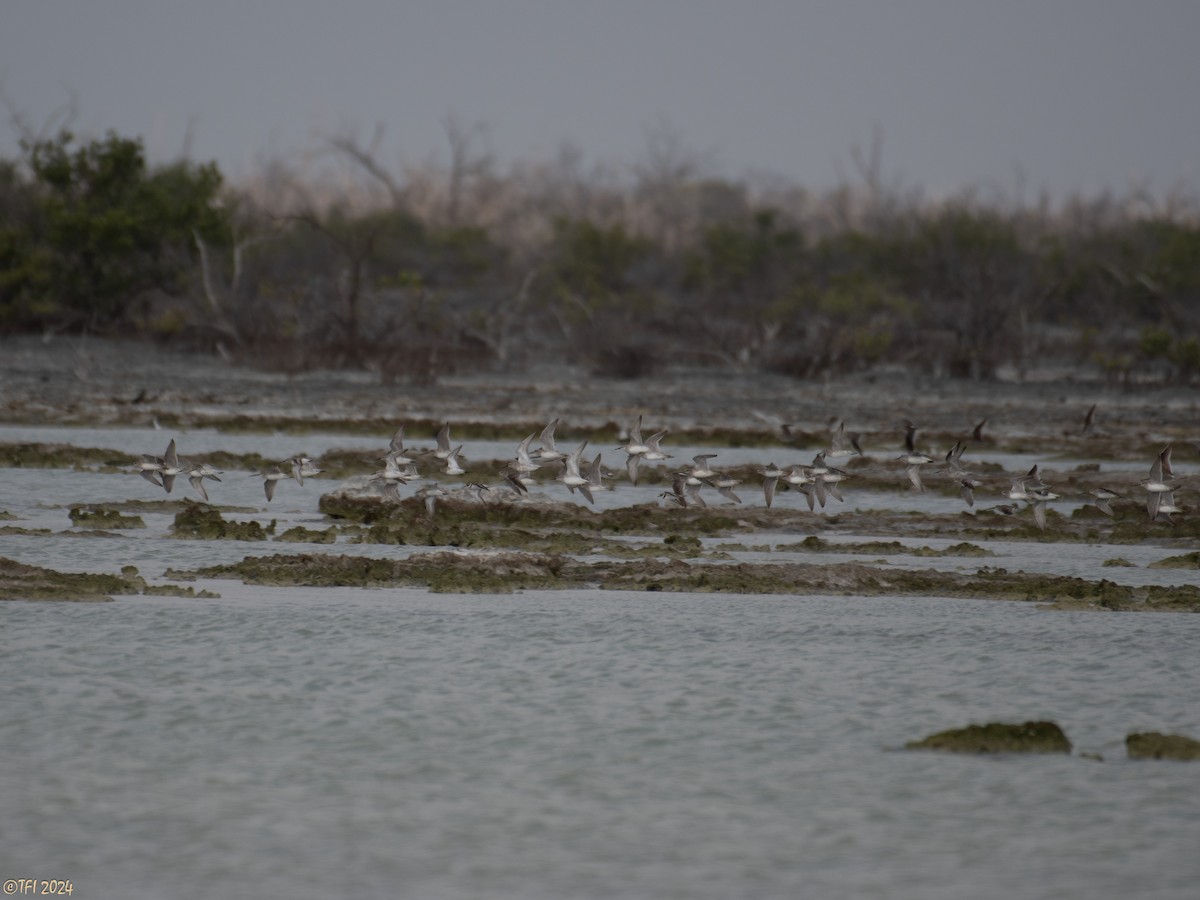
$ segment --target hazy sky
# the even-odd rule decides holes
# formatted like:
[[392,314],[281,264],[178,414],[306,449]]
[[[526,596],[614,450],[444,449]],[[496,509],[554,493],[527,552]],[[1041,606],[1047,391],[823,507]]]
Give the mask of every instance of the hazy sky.
[[[493,0],[4,0],[0,5],[0,84],[8,100],[39,124],[74,95],[78,105],[77,133],[141,135],[154,158],[176,156],[190,131],[193,157],[216,160],[233,179],[253,173],[257,160],[313,148],[330,135],[355,129],[364,142],[379,122],[386,127],[384,162],[419,161],[446,151],[444,120],[486,124],[486,145],[500,161],[549,159],[568,140],[592,162],[634,163],[644,154],[648,130],[662,120],[720,176],[766,171],[821,189],[851,171],[850,148],[869,145],[873,126],[882,130],[884,174],[935,194],[973,184],[1012,186],[1023,169],[1029,189],[1073,190],[1124,189],[1139,178],[1161,193],[1180,180],[1200,186],[1200,2],[1105,0],[867,0],[709,2],[705,0]],[[5,115],[0,127],[0,154],[17,153],[17,134]]]

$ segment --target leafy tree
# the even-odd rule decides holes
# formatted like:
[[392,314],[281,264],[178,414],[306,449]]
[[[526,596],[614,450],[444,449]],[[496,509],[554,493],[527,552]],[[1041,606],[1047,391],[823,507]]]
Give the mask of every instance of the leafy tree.
[[52,311],[59,317],[101,327],[122,323],[134,302],[155,293],[178,294],[193,270],[192,249],[195,233],[214,245],[228,242],[227,219],[217,200],[222,180],[215,163],[199,165],[184,161],[150,170],[140,141],[110,134],[78,148],[71,133],[63,131],[57,138],[23,144],[38,196],[38,216],[26,224],[26,246],[8,250],[22,261],[21,289],[28,308]]

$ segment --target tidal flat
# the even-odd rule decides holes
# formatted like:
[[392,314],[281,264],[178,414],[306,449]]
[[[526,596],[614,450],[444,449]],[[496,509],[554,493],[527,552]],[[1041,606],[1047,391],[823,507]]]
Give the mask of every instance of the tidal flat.
[[[1192,686],[1197,629],[1195,504],[1194,398],[1180,391],[1113,391],[1087,383],[947,385],[900,377],[809,384],[752,373],[665,372],[651,382],[598,381],[580,370],[447,377],[436,386],[381,386],[370,373],[262,374],[95,341],[83,359],[54,342],[0,346],[0,392],[0,597],[90,602],[0,602],[12,650],[1,658],[8,706],[0,721],[5,807],[0,843],[25,870],[65,871],[96,896],[231,896],[251,883],[279,896],[391,895],[551,897],[668,896],[1055,896],[1191,898],[1197,880],[1193,754],[1200,725]],[[557,417],[560,449],[587,444],[614,473],[590,503],[541,466],[519,497],[502,473],[522,439]],[[795,490],[778,490],[768,508],[759,468],[811,464],[840,421],[859,433],[864,456],[841,461],[848,475],[822,507]],[[903,750],[926,734],[1026,722],[1059,724],[1070,753],[1031,753],[991,738],[961,754]],[[172,440],[182,461],[213,466],[206,504],[181,471],[169,492],[133,471],[143,455],[162,456]],[[674,504],[673,475],[710,453],[741,503],[703,486],[704,507]],[[1177,515],[1152,521],[1143,487],[1153,455],[1173,443]],[[617,447],[640,415],[673,458],[643,465],[632,485]],[[420,477],[391,491],[371,481],[401,424]],[[969,443],[962,464],[982,482],[969,507],[944,465],[944,454],[986,416],[983,440]],[[1003,496],[1034,465],[1053,492],[1041,530],[1026,503]],[[905,475],[903,418],[921,424],[916,441],[932,458],[917,492]],[[464,476],[441,473],[433,436],[445,421],[462,447]],[[325,471],[264,490],[263,471],[305,456]],[[1090,491],[1116,490],[1110,519]],[[1093,434],[1078,430],[1090,404],[1098,404]],[[431,510],[418,490],[441,486]],[[787,439],[765,416],[790,424]]]
[[[402,393],[371,380],[369,373],[313,372],[287,376],[229,369],[211,358],[170,356],[146,347],[94,341],[85,367],[62,341],[40,346],[7,340],[11,365],[0,371],[0,471],[5,474],[3,548],[14,561],[69,573],[90,557],[98,578],[135,563],[150,586],[169,587],[175,577],[298,578],[309,584],[359,584],[347,558],[398,566],[389,579],[434,590],[511,591],[563,585],[665,591],[722,591],[967,597],[1033,600],[1061,609],[1197,611],[1196,589],[1186,575],[1200,543],[1200,516],[1191,513],[1200,466],[1194,431],[1198,403],[1190,391],[1053,381],[954,383],[867,375],[814,385],[761,373],[677,371],[644,381],[597,380],[577,369],[454,376]],[[533,472],[528,494],[516,494],[503,479],[517,442],[553,419],[563,448],[587,442],[611,472],[592,504],[555,481],[560,463]],[[854,433],[862,453],[839,457],[841,497],[818,505],[781,481],[769,507],[762,486],[764,465],[809,466],[840,424]],[[181,474],[171,494],[132,474],[142,456],[160,454],[171,439],[182,456],[222,473],[203,503]],[[670,489],[675,475],[709,454],[738,503],[705,488],[708,502],[679,508]],[[1170,444],[1174,450],[1177,515],[1150,518],[1143,483],[1153,457]],[[641,465],[634,486],[617,447],[640,417],[648,430],[664,430],[669,459]],[[418,480],[389,494],[370,480],[400,425],[414,456]],[[272,502],[263,495],[260,473],[296,454],[310,456],[322,471],[301,485],[287,479]],[[1040,528],[1027,501],[1009,502],[1004,494],[1032,469],[1052,493]],[[931,458],[916,492],[899,460],[906,419],[917,423],[916,442]],[[430,450],[443,422],[463,448],[465,475],[442,475]],[[241,549],[265,543],[307,560],[304,572],[266,574],[264,556]],[[959,440],[967,446],[961,464],[979,484],[969,505],[942,457]],[[93,536],[108,553],[78,553],[65,539]],[[431,515],[416,491],[435,482],[444,493]],[[1101,488],[1118,494],[1109,517],[1094,501]],[[505,569],[494,560],[520,557],[528,564]],[[1098,411],[1085,429],[1082,416],[1093,403]],[[190,555],[171,541],[192,543]]]

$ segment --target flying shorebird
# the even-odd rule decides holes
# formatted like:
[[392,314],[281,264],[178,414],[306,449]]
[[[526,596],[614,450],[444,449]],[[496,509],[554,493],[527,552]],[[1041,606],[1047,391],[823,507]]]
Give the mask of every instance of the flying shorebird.
[[1176,505],[1173,498],[1173,491],[1165,491],[1154,495],[1159,498],[1155,514],[1154,519],[1161,519],[1165,521],[1169,524],[1174,524],[1171,515],[1181,513],[1185,510]]
[[637,485],[639,464],[643,459],[650,460],[663,460],[671,457],[662,451],[659,442],[669,432],[665,429],[644,440],[641,433],[643,417],[639,416],[635,425],[630,429],[628,440],[624,445],[618,445],[617,449],[622,450],[627,453],[626,469],[632,484]]
[[733,492],[732,488],[742,482],[727,475],[717,474],[699,479],[703,483],[715,488],[722,496],[731,501],[738,504],[742,503],[741,499]]
[[173,438],[169,443],[163,457],[163,465],[160,471],[163,486],[166,492],[170,493],[176,476],[183,473],[185,469],[178,458],[175,441]]
[[643,452],[629,455],[626,462],[627,473],[632,484],[636,486],[638,479],[638,472],[640,464],[643,460],[661,460],[673,458],[668,454],[662,451],[659,442],[668,432],[663,430],[645,440],[641,445],[647,448]]
[[436,501],[438,498],[448,496],[448,492],[444,490],[435,482],[416,490],[413,496],[423,500],[425,505],[428,517],[432,519],[434,515],[436,506]]
[[1094,418],[1097,404],[1093,403],[1086,412],[1080,434],[1085,434],[1092,430],[1094,423]]
[[203,481],[206,477],[215,481],[220,481],[219,475],[223,474],[206,463],[201,464],[192,464],[187,471],[189,483],[200,495],[205,502],[210,502]]
[[528,488],[522,479],[522,474],[510,466],[506,466],[500,472],[504,479],[506,484],[519,496],[523,494],[528,494]]
[[285,461],[291,466],[291,475],[296,482],[303,487],[305,477],[313,477],[323,471],[315,466],[314,461],[305,454],[300,454],[289,458]]
[[530,453],[530,444],[537,433],[532,433],[518,444],[515,460],[508,464],[508,468],[521,476],[525,476],[539,468],[541,464],[532,460]]
[[974,490],[984,485],[983,482],[972,477],[965,475],[957,479],[960,489],[960,494],[969,508],[974,506]]
[[1150,519],[1153,520],[1158,517],[1164,494],[1169,494],[1173,489],[1170,482],[1174,480],[1174,475],[1171,465],[1171,457],[1172,445],[1168,444],[1155,459],[1149,471],[1149,477],[1141,482],[1147,493],[1147,511]]
[[772,462],[757,471],[763,478],[763,488],[765,504],[769,509],[772,505],[775,491],[779,480],[784,474],[784,470],[780,469],[777,465]]
[[920,466],[933,462],[932,458],[916,450],[915,445],[915,435],[918,427],[910,421],[905,420],[906,431],[905,442],[906,453],[896,458],[905,462],[906,468],[906,474],[913,488],[921,493],[925,490],[920,473]]
[[1049,500],[1057,499],[1060,495],[1048,490],[1043,486],[1042,488],[1030,491],[1030,501],[1035,521],[1040,530],[1045,530],[1046,524],[1046,505]]
[[845,432],[844,420],[839,425],[837,431],[833,433],[829,449],[826,452],[826,457],[834,460],[847,458],[856,455],[863,455],[859,440],[861,436],[857,433],[849,433]]
[[460,444],[451,450],[445,459],[445,464],[443,470],[445,474],[453,476],[465,474],[466,470],[462,468],[459,462],[459,455],[463,446]]
[[581,473],[588,481],[588,485],[591,491],[609,491],[613,490],[612,486],[603,483],[603,479],[612,477],[611,473],[604,470],[602,464],[602,454],[598,452],[590,464],[582,468]]
[[780,480],[789,487],[799,491],[805,496],[810,512],[815,510],[815,495],[814,488],[821,476],[798,464],[794,464],[785,470]]
[[580,470],[580,462],[583,451],[586,447],[588,441],[584,441],[566,457],[563,468],[556,478],[569,488],[568,489],[572,494],[577,488],[589,502],[594,504],[594,499],[591,490],[591,486],[588,478],[584,477]]
[[158,487],[163,487],[161,474],[165,464],[164,458],[143,453],[136,467],[138,474],[146,480]]
[[1123,495],[1116,491],[1107,487],[1102,486],[1090,491],[1091,495],[1096,498],[1094,505],[1100,512],[1110,517],[1115,516],[1111,505],[1111,501],[1115,499],[1120,499]]
[[540,436],[541,445],[529,455],[540,463],[559,461],[565,459],[567,455],[559,450],[556,445],[554,433],[560,419],[555,418],[545,427]]
[[698,454],[693,459],[693,465],[688,471],[690,476],[697,479],[701,479],[713,477],[718,474],[709,466],[707,461],[718,456],[715,452],[706,454]]
[[289,472],[286,472],[278,466],[268,466],[250,477],[263,477],[264,491],[268,503],[272,500],[275,490],[276,483],[281,480],[291,477]]

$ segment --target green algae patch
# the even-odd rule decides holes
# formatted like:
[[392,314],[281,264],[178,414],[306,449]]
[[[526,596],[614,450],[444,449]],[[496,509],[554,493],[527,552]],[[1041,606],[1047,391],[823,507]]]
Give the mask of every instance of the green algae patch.
[[1103,567],[1137,567],[1134,563],[1122,557],[1106,559],[1102,564]]
[[973,754],[1025,753],[1030,754],[1070,754],[1072,745],[1057,723],[1045,721],[1038,722],[1030,721],[1018,724],[990,723],[949,730],[930,735],[920,740],[906,743],[905,748],[911,750],[929,750]]
[[114,595],[138,594],[145,588],[145,583],[133,566],[124,567],[121,575],[58,572],[50,569],[20,563],[0,556],[0,600],[110,601]]
[[17,519],[17,516],[14,515],[5,510],[0,510],[0,521],[13,521]]
[[1192,569],[1196,569],[1200,568],[1200,551],[1174,556],[1168,557],[1150,564],[1148,568]]
[[275,540],[279,542],[326,544],[332,544],[336,542],[337,538],[336,530],[332,527],[324,530],[316,530],[308,529],[302,526],[295,526],[278,535]]
[[797,551],[850,554],[879,555],[906,555],[928,558],[957,557],[991,557],[995,555],[992,551],[967,542],[961,542],[939,550],[927,546],[915,547],[909,546],[897,541],[875,541],[850,543],[842,542],[831,542],[814,535],[794,544],[779,544],[775,549],[782,552]]
[[[669,558],[655,547],[635,549],[631,555],[644,554],[649,558],[582,560],[557,552],[474,550],[470,552],[420,552],[400,561],[314,554],[245,559],[241,564],[167,574],[175,578],[216,577],[242,578],[250,583],[365,586],[409,585],[448,591],[508,591],[520,589],[590,587],[618,590],[794,595],[925,596],[1036,602],[1056,610],[1200,611],[1200,589],[1137,588],[1061,576],[1043,576],[985,568],[976,573],[901,570],[862,563],[813,564],[793,563],[717,563],[688,556]],[[509,560],[521,560],[521,565],[507,565]],[[531,535],[530,547],[539,546]]]
[[1200,741],[1183,735],[1167,735],[1155,732],[1131,733],[1125,739],[1127,754],[1130,759],[1162,759],[1186,761],[1200,760]]
[[69,509],[69,518],[74,525],[82,527],[105,529],[133,529],[146,528],[145,523],[140,516],[128,516],[113,508],[102,506],[80,506]]
[[0,447],[0,467],[75,469],[102,468],[114,469],[135,464],[140,457],[122,451],[97,448],[82,448],[64,444],[28,443],[2,443]]
[[190,586],[176,585],[148,585],[142,593],[152,596],[174,597],[192,599],[220,599],[221,595],[204,589],[198,590]]
[[36,535],[40,536],[49,535],[54,533],[50,529],[38,528],[29,528],[18,526],[0,526],[0,535],[11,535],[32,536]]
[[185,508],[176,515],[172,529],[176,537],[189,539],[262,541],[266,539],[273,526],[266,529],[256,521],[236,522],[225,520],[216,509],[205,505],[187,502]]
[[1191,585],[1181,586],[1152,586],[1147,588],[1143,601],[1144,608],[1153,611],[1180,612],[1200,612],[1200,587]]
[[991,551],[968,542],[960,542],[938,551],[933,551],[933,554],[942,557],[993,557],[995,554]]
[[527,588],[559,588],[575,586],[576,582],[562,573],[566,561],[553,555],[525,553],[468,554],[448,552],[418,554],[403,560],[386,560],[340,555],[305,554],[247,558],[236,564],[205,568],[192,573],[168,573],[168,577],[236,578],[250,584],[322,587],[345,586],[371,588],[402,587],[426,587],[435,592],[480,593],[504,593]]
[[602,589],[618,590],[713,593],[776,594],[785,595],[806,591],[797,579],[796,567],[746,564],[722,565],[708,565],[676,559],[672,560],[649,560],[640,563],[594,564],[591,568],[592,577]]
[[[434,520],[441,526],[467,523],[530,529],[564,529],[622,534],[642,534],[665,531],[716,534],[731,531],[739,527],[740,520],[713,510],[665,510],[656,504],[645,504],[598,511],[584,504],[550,500],[512,502],[507,500],[480,502],[452,497],[438,501]],[[334,520],[367,524],[394,521],[408,521],[426,517],[423,502],[411,497],[398,503],[379,496],[335,492],[320,496],[319,510]]]

